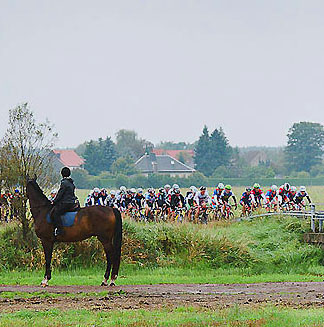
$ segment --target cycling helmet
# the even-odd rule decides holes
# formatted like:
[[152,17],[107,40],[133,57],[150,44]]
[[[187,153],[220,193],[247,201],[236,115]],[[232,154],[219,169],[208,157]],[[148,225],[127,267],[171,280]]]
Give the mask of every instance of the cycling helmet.
[[133,195],[134,194],[136,193],[136,189],[135,188],[131,188],[130,191]]
[[143,193],[143,189],[142,188],[138,188],[137,191],[137,193],[142,194]]
[[290,188],[290,184],[289,183],[285,183],[283,188],[285,189],[283,190],[289,191]]
[[197,188],[195,186],[191,186],[190,189],[193,193],[197,192]]
[[272,185],[271,188],[272,191],[277,191],[278,189],[279,188],[275,185]]
[[232,189],[231,185],[227,185],[226,184],[225,189],[230,190]]
[[119,190],[123,193],[125,193],[127,189],[126,186],[120,186],[120,189]]
[[205,186],[201,186],[200,189],[200,191],[205,191],[206,189],[206,187]]
[[177,184],[173,184],[172,188],[175,189],[173,190],[179,189],[179,185]]
[[304,186],[300,186],[300,192],[306,192],[306,187]]
[[253,186],[253,188],[257,189],[261,187],[260,186],[258,183],[255,183]]
[[170,189],[172,187],[168,184],[167,184],[163,187],[166,189]]
[[93,193],[100,193],[100,189],[97,187],[96,186],[93,190]]
[[251,191],[251,187],[246,187],[246,191],[249,192]]
[[298,189],[294,186],[291,186],[291,190],[290,188],[291,192],[296,192],[297,190]]
[[110,195],[116,195],[116,194],[115,190],[111,190],[110,193]]
[[218,189],[222,189],[222,191],[225,187],[223,183],[219,183],[218,185]]

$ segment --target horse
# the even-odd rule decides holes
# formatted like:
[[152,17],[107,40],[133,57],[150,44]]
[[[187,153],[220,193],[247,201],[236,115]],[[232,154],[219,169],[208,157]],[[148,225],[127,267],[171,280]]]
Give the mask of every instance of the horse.
[[44,194],[36,181],[36,177],[32,179],[27,177],[26,193],[34,222],[36,236],[41,240],[44,252],[46,264],[45,274],[40,286],[44,287],[48,286],[48,282],[51,278],[51,263],[53,248],[55,242],[77,242],[96,236],[103,246],[106,256],[107,266],[101,286],[108,286],[108,282],[111,270],[111,277],[110,286],[115,286],[115,282],[117,278],[120,264],[122,236],[122,220],[121,215],[118,209],[101,206],[93,206],[82,208],[77,212],[72,226],[63,228],[64,233],[54,238],[54,226],[46,220],[51,211],[53,206]]

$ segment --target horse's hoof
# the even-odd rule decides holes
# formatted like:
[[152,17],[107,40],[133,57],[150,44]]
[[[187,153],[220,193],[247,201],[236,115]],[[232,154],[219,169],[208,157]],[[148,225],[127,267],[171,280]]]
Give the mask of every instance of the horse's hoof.
[[103,281],[101,284],[101,286],[108,286],[108,283],[107,283]]
[[48,287],[48,284],[46,283],[41,283],[41,287],[46,288],[44,287]]
[[112,287],[113,287],[117,285],[113,282],[112,282],[108,285]]

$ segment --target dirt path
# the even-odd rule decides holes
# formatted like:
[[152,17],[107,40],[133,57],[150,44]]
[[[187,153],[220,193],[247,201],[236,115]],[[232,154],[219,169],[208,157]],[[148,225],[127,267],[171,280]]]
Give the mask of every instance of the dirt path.
[[[45,310],[50,308],[71,309],[83,308],[95,310],[128,309],[155,309],[163,307],[174,307],[182,305],[186,305],[209,308],[221,308],[236,304],[250,306],[270,303],[276,305],[295,307],[324,307],[324,283],[318,282],[286,282],[282,283],[233,284],[170,284],[148,285],[131,285],[112,287],[82,286],[50,286],[45,289],[37,286],[0,285],[0,311],[14,311],[25,309]],[[16,295],[12,298],[2,297],[1,292],[24,292],[29,293],[46,292],[47,296],[34,296],[27,298],[22,295]]]

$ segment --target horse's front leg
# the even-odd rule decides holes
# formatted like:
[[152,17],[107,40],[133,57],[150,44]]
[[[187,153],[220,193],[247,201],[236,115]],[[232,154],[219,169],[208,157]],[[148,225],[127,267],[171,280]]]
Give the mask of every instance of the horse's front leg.
[[46,266],[45,275],[43,281],[41,282],[41,286],[45,287],[48,286],[48,282],[51,278],[51,261],[52,257],[53,247],[54,242],[52,241],[42,239],[41,241],[43,246],[45,256]]

